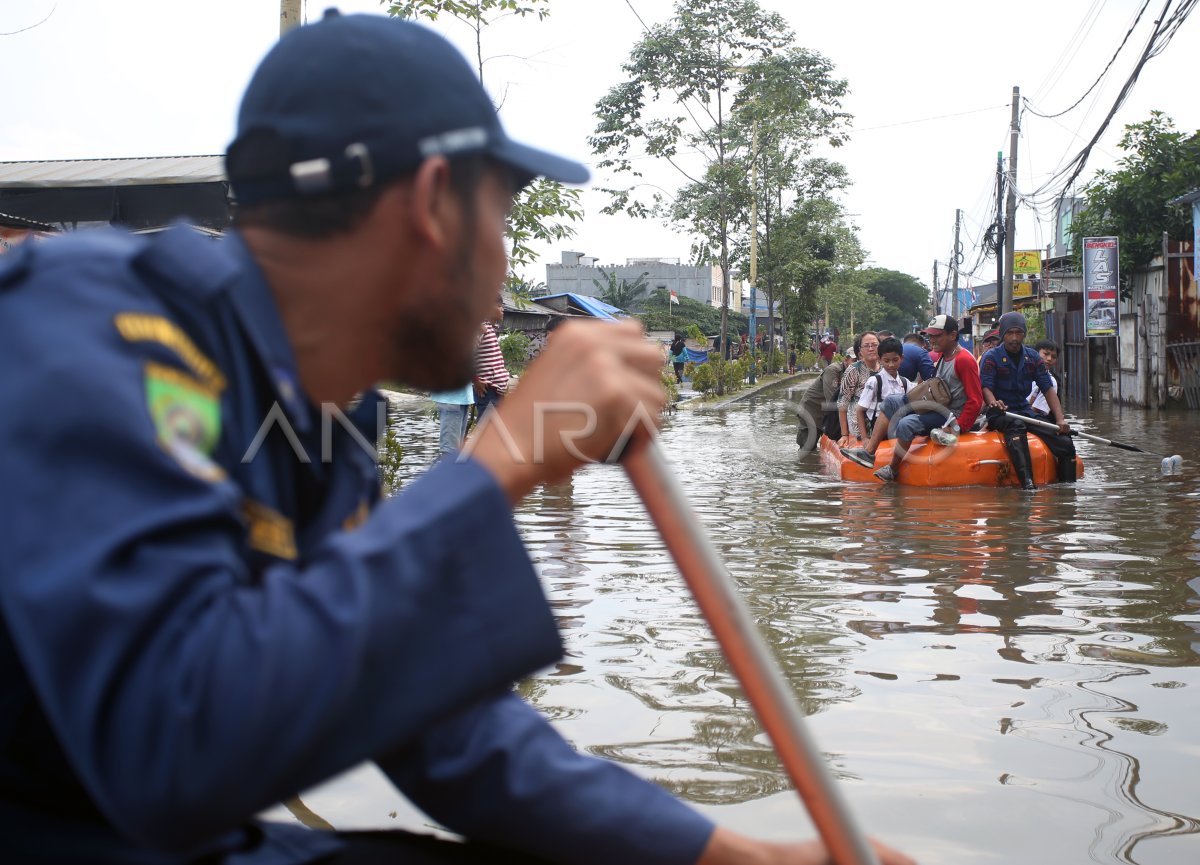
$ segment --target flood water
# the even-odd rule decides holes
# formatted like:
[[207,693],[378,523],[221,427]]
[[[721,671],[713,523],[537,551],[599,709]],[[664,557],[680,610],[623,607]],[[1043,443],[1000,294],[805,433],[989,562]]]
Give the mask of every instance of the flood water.
[[[1103,410],[1076,424],[1087,431],[1185,459],[1182,475],[1163,477],[1158,459],[1080,440],[1086,475],[1078,484],[1028,492],[978,488],[934,490],[844,483],[822,474],[816,457],[798,458],[787,390],[775,390],[713,415],[683,410],[666,422],[662,445],[800,699],[816,738],[862,826],[929,865],[1011,862],[1196,865],[1200,854],[1200,413]],[[619,761],[697,804],[717,821],[748,833],[781,839],[811,834],[810,823],[621,470],[592,466],[566,484],[537,491],[516,517],[560,621],[567,658],[520,686],[578,748]],[[362,768],[303,797],[308,806],[339,828],[422,824],[380,776]],[[403,421],[406,472],[417,475],[436,454],[435,421],[415,414]]]

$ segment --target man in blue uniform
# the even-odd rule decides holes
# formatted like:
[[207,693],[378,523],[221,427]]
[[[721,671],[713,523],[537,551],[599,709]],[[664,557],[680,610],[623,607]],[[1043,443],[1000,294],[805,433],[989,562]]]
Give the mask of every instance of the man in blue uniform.
[[919,374],[921,382],[934,378],[935,366],[927,349],[923,347],[920,333],[909,333],[904,336],[902,342],[902,361],[897,375],[915,382]]
[[[980,375],[988,427],[1003,433],[1010,460],[1024,489],[1035,489],[1027,437],[1030,431],[1039,437],[1055,457],[1058,482],[1074,482],[1076,478],[1075,448],[1052,379],[1041,356],[1024,345],[1026,330],[1025,317],[1016,311],[1001,315],[997,329],[1003,341],[981,358]],[[1036,382],[1051,409],[1054,423],[1059,426],[1060,433],[1047,432],[1007,416],[1006,412],[1034,417],[1027,398]]]
[[[11,862],[249,865],[381,862],[731,863],[748,859],[791,865],[827,861],[818,843],[761,843],[717,827],[661,790],[608,762],[578,754],[512,692],[512,682],[560,657],[555,621],[511,519],[511,506],[531,490],[611,451],[632,411],[661,408],[660,355],[635,325],[564,326],[462,460],[443,460],[397,497],[381,502],[373,452],[385,414],[372,383],[396,379],[429,390],[468,383],[477,331],[505,274],[504,224],[516,190],[538,174],[576,184],[587,178],[582,166],[510,141],[466,62],[447,42],[416,25],[376,16],[331,16],[283,38],[259,66],[244,98],[226,168],[238,200],[235,231],[215,243],[182,226],[149,240],[105,230],[24,247],[0,263],[0,547],[0,847]],[[471,843],[450,845],[396,832],[357,836],[258,822],[260,810],[369,758],[416,804]],[[594,432],[580,436],[580,418],[537,410],[549,403],[580,405]],[[910,861],[885,851],[887,865]]]

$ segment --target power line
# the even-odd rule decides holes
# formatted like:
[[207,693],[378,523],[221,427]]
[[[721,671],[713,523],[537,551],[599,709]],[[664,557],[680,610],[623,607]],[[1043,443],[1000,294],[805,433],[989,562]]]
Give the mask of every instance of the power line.
[[[1034,92],[1033,98],[1037,99],[1045,92],[1052,88],[1069,65],[1068,53],[1072,59],[1083,44],[1083,39],[1091,30],[1101,6],[1101,0],[1093,0],[1092,4],[1078,25],[1074,33],[1065,44],[1062,51],[1042,82]],[[1087,24],[1087,33],[1082,32]]]
[[1136,27],[1149,4],[1150,0],[1145,0],[1134,21],[1126,33],[1120,44],[1103,70],[1089,88],[1072,105],[1060,112],[1053,114],[1043,114],[1034,109],[1028,99],[1023,100],[1027,109],[1034,115],[1047,119],[1052,119],[1060,117],[1076,108],[1099,84],[1108,73]]
[[0,36],[10,36],[15,35],[29,31],[41,26],[56,12],[57,2],[55,2],[48,13],[39,21],[35,23],[17,30],[5,32],[0,32]]
[[1061,191],[1054,197],[1060,200],[1083,171],[1092,150],[1130,94],[1145,64],[1152,58],[1162,53],[1200,0],[1183,0],[1171,13],[1172,0],[1166,0],[1140,58],[1125,82],[1101,125],[1080,152],[1066,165],[1055,173],[1052,178],[1031,194],[1032,198],[1046,192],[1059,184],[1061,177]]

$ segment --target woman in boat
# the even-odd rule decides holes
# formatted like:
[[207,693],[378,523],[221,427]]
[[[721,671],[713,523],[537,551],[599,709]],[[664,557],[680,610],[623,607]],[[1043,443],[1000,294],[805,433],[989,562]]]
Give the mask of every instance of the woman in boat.
[[837,405],[839,422],[843,441],[838,443],[844,446],[858,446],[868,432],[859,428],[856,414],[851,407],[856,405],[865,383],[880,369],[878,353],[879,339],[875,331],[866,331],[857,336],[854,343],[855,362],[848,366],[842,378]]

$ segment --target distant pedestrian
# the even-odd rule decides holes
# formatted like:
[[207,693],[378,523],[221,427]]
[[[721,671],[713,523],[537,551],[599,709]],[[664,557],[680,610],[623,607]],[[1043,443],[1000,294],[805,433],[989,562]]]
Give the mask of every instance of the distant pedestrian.
[[510,378],[499,343],[495,325],[503,318],[503,297],[498,295],[493,313],[490,318],[482,323],[476,356],[476,370],[474,381],[476,416],[476,424],[480,421],[487,410],[498,402],[507,390]]
[[669,347],[669,359],[672,364],[677,384],[681,384],[683,380],[683,372],[686,359],[686,343],[683,335],[679,332],[675,332],[673,340]]

